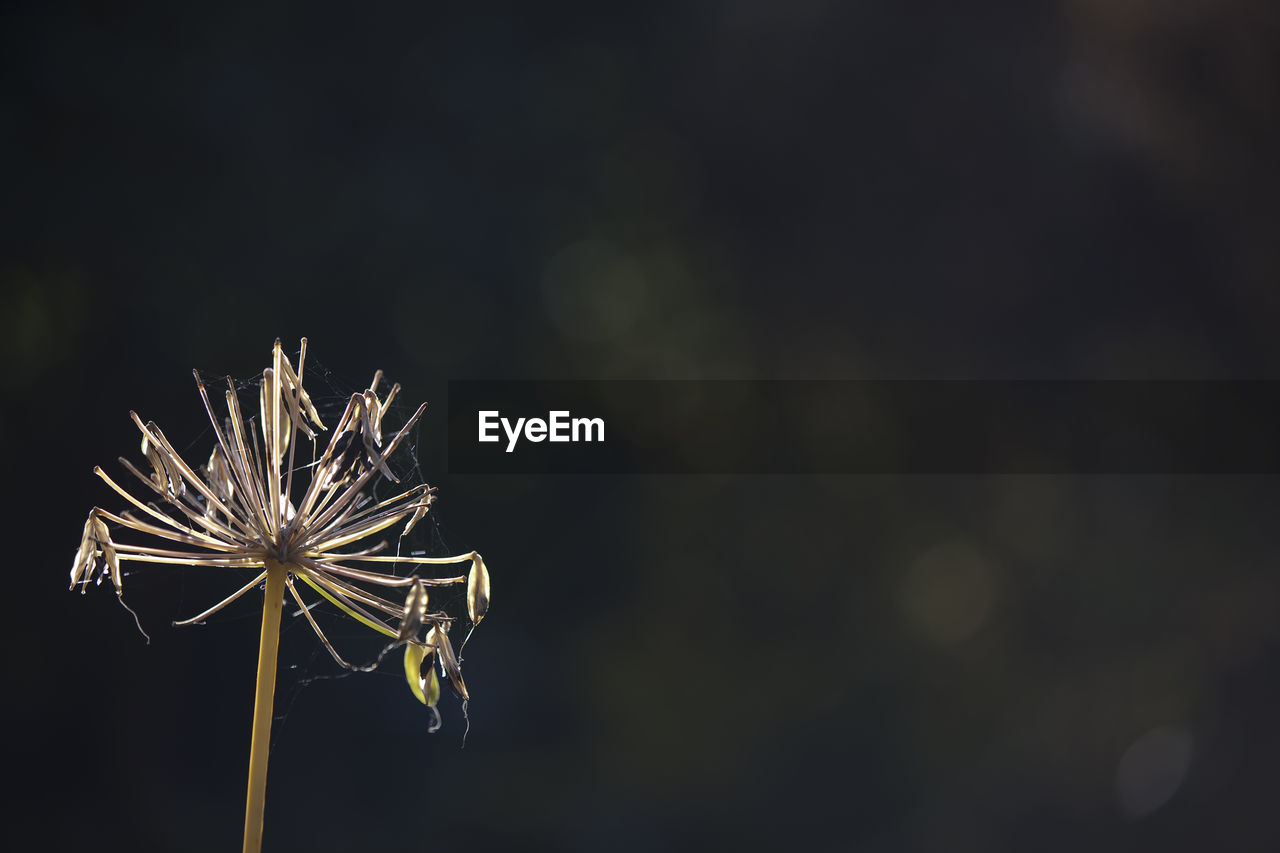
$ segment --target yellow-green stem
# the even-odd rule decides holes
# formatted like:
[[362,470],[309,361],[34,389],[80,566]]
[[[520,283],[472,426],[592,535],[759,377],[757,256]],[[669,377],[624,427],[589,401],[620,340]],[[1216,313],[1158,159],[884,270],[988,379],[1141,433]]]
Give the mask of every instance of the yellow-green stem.
[[256,693],[254,710],[243,844],[243,853],[258,853],[261,848],[265,794],[280,629],[287,567],[268,559],[266,584],[257,671]]

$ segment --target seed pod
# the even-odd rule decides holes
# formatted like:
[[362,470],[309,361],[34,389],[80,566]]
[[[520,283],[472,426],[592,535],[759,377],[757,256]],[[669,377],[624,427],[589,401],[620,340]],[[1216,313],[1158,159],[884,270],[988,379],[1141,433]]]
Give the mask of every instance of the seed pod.
[[333,451],[329,461],[319,475],[324,490],[346,482],[358,475],[360,457],[355,430],[348,429],[338,433],[333,445]]
[[383,412],[382,405],[373,390],[366,390],[363,394],[365,413],[366,442],[370,436],[375,446],[380,448],[382,443],[381,428],[381,419]]
[[[298,402],[300,416],[306,414],[317,428],[325,429],[313,404],[308,393],[302,386],[299,378],[287,356],[282,353],[281,358],[282,389]],[[315,438],[314,432],[309,428],[304,419],[300,418],[296,423],[297,429],[311,439]],[[305,340],[303,349],[305,353]]]
[[425,703],[428,707],[435,708],[438,703],[440,695],[440,684],[434,666],[428,666],[429,675],[425,680],[424,692],[426,693],[426,701]]
[[[229,503],[234,495],[235,488],[230,469],[219,445],[215,444],[205,469],[206,480],[217,497],[225,503]],[[206,508],[206,515],[212,514],[215,508],[211,501]]]
[[165,464],[162,455],[155,445],[144,435],[141,442],[141,451],[148,461],[153,471],[151,479],[162,493],[173,494],[173,488],[168,469]]
[[[416,698],[424,704],[434,706],[435,703],[430,701],[430,678],[424,678],[422,671],[422,665],[429,651],[428,647],[411,643],[406,645],[405,650],[404,664],[406,680],[411,691]],[[429,676],[434,677],[434,669],[431,661],[427,661],[427,669]],[[435,688],[438,699],[438,681]]]
[[490,583],[487,569],[481,556],[477,553],[472,556],[473,565],[468,575],[467,586],[467,604],[469,617],[473,625],[478,625],[486,613],[490,602]]
[[397,637],[397,642],[406,642],[415,637],[424,623],[428,604],[428,592],[425,584],[420,579],[410,587],[406,600],[403,614]]
[[428,512],[431,504],[434,500],[434,495],[428,493],[422,502],[416,505],[412,516],[406,524],[401,536],[406,536],[413,528]]
[[74,589],[75,585],[82,580],[86,583],[92,579],[93,570],[96,563],[96,546],[94,536],[94,523],[97,516],[91,513],[84,526],[81,542],[76,553],[71,573],[71,580],[70,589]]
[[157,437],[158,442],[153,446],[144,435],[142,450],[157,472],[156,479],[158,485],[172,497],[182,497],[185,493],[186,487],[180,469],[164,446],[164,437],[156,422],[152,421],[147,424],[147,429]]
[[122,575],[119,560],[114,545],[111,541],[108,528],[105,523],[95,515],[91,515],[90,519],[93,526],[94,537],[97,545],[101,550],[110,572],[111,579],[118,595],[122,593]]
[[[273,450],[268,425],[273,425],[278,437],[278,448],[281,455],[288,448],[290,437],[291,418],[289,413],[279,400],[269,389],[274,383],[274,372],[270,367],[263,371],[263,378],[260,387],[260,405],[265,452],[270,455]],[[276,458],[273,463],[278,466],[281,461]]]
[[429,639],[433,638],[441,665],[455,687],[464,700],[469,700],[469,695],[460,671],[460,666],[454,653],[446,632],[438,626],[432,629]]

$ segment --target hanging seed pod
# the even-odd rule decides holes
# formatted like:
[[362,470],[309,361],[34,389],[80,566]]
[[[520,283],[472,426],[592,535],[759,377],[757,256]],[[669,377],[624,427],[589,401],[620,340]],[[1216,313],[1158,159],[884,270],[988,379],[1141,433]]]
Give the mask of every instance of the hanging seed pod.
[[425,585],[420,579],[409,588],[396,642],[406,642],[412,640],[423,626],[428,606],[428,593]]
[[119,560],[114,545],[111,540],[107,526],[96,514],[91,514],[90,519],[93,525],[96,544],[101,550],[109,570],[112,582],[118,595],[122,594],[122,575]]
[[[297,402],[300,415],[305,414],[315,426],[322,430],[325,428],[306,390],[302,387],[300,377],[294,370],[292,365],[287,356],[281,353],[282,389]],[[310,439],[315,440],[315,434],[301,417],[294,423],[298,430]],[[305,337],[302,341],[302,351],[305,356],[306,344]]]
[[100,551],[108,570],[110,577],[118,595],[122,589],[122,575],[119,558],[105,522],[98,515],[96,509],[91,512],[83,530],[81,542],[76,554],[71,573],[71,590],[78,583],[83,582],[82,593],[90,580],[94,579],[99,566],[98,557]]
[[[148,430],[156,436],[157,443],[151,446],[151,451],[160,459],[160,486],[171,496],[175,498],[182,497],[186,492],[186,486],[180,468],[173,458],[163,433],[153,420],[147,424]],[[146,452],[146,441],[144,436],[144,452]],[[156,464],[155,460],[151,460],[154,468]]]
[[355,431],[348,429],[338,433],[333,445],[330,459],[318,476],[323,489],[329,489],[353,479],[357,475],[359,452]]
[[468,614],[473,625],[478,625],[486,613],[490,602],[490,581],[487,569],[481,556],[477,553],[472,556],[472,567],[468,575],[467,586],[467,598]]
[[[272,426],[278,438],[278,449],[281,454],[288,448],[291,432],[291,416],[284,406],[278,405],[279,401],[271,389],[274,385],[275,376],[271,367],[263,371],[262,383],[259,387],[260,394],[261,426],[264,438],[264,452],[270,455],[273,451],[272,434],[267,427]],[[273,461],[277,467],[280,463],[280,458]]]
[[426,694],[426,705],[434,709],[438,703],[440,695],[440,684],[434,666],[429,666],[428,669],[429,674],[425,680],[424,691]]
[[[429,647],[410,643],[405,646],[404,666],[407,683],[414,696],[422,703],[432,707],[438,702],[439,689],[432,661],[426,660],[430,651]],[[427,663],[427,675],[423,676],[423,665],[425,659]],[[431,695],[431,689],[434,685],[435,699]]]
[[451,645],[446,632],[437,625],[427,637],[434,640],[441,666],[450,679],[456,689],[464,700],[469,700],[469,695],[460,671],[460,666]]
[[402,537],[408,535],[413,528],[428,512],[431,504],[434,502],[435,498],[430,492],[434,489],[426,488],[427,493],[421,502],[416,505],[412,516],[406,524],[404,529],[401,534]]
[[96,554],[95,527],[96,515],[92,512],[85,523],[80,544],[76,553],[71,573],[71,580],[70,589],[74,590],[76,584],[83,580],[86,585],[92,578],[97,559]]
[[[218,498],[225,503],[231,503],[235,491],[234,480],[229,466],[219,445],[215,445],[207,463],[204,467],[205,480]],[[209,502],[206,506],[206,515],[211,515],[216,508]]]

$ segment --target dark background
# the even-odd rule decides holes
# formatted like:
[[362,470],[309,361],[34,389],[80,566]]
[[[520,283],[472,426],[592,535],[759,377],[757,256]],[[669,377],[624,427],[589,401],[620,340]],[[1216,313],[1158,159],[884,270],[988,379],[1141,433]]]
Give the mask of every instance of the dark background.
[[[200,460],[212,441],[188,370],[250,379],[266,365],[272,339],[310,338],[317,392],[331,405],[383,366],[411,402],[440,399],[450,378],[1279,378],[1280,22],[1272,2],[800,3],[244,5],[7,4],[0,14],[0,346],[5,484],[6,832],[15,849],[233,850],[240,840],[258,616],[254,599],[202,629],[165,627],[235,585],[218,574],[163,567],[131,574],[126,595],[154,640],[147,646],[107,588],[68,594],[66,576],[89,507],[120,505],[89,469],[138,452],[133,407]],[[450,477],[444,469],[443,419],[429,410],[416,445],[425,476],[441,493],[424,546],[441,553],[480,549],[493,572],[494,607],[466,651],[471,733],[451,696],[437,735],[395,672],[300,683],[335,669],[303,624],[286,628],[264,839],[269,849],[656,849],[705,847],[897,850],[1276,849],[1280,702],[1280,495],[1271,477]],[[359,648],[365,634],[347,625],[334,639]]]

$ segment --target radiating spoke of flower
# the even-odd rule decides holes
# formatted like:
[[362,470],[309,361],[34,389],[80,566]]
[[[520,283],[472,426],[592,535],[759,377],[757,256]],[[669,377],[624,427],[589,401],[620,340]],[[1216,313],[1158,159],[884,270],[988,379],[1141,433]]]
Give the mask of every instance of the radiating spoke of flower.
[[[94,472],[129,505],[118,514],[95,506],[86,522],[71,572],[71,589],[110,577],[117,595],[123,595],[123,563],[135,562],[256,570],[256,577],[204,611],[174,624],[187,625],[205,620],[261,584],[272,565],[286,569],[286,589],[326,649],[342,667],[362,670],[343,659],[313,618],[304,592],[327,600],[353,619],[389,638],[386,650],[407,645],[406,676],[416,698],[433,706],[439,691],[432,664],[437,663],[464,699],[469,696],[447,633],[455,620],[444,612],[428,610],[428,587],[466,584],[468,618],[473,627],[482,620],[490,604],[489,573],[476,552],[442,558],[385,556],[388,542],[372,538],[398,527],[403,537],[424,517],[436,496],[429,486],[396,487],[394,496],[379,500],[374,489],[382,480],[400,483],[388,461],[408,437],[425,409],[425,403],[384,443],[383,416],[401,387],[394,384],[381,399],[382,371],[376,372],[368,389],[350,397],[327,442],[320,439],[327,428],[303,385],[307,340],[302,339],[296,371],[277,340],[259,388],[257,422],[246,420],[236,387],[229,379],[224,393],[225,413],[219,414],[204,381],[196,374],[196,386],[212,425],[215,442],[207,461],[196,469],[186,462],[156,424],[129,413],[141,435],[142,468],[122,458],[123,470],[141,486],[130,492],[99,467]],[[468,575],[420,577],[425,567],[470,564]],[[114,540],[113,532],[149,536],[144,545]],[[402,575],[378,570],[406,566],[410,573]]]

